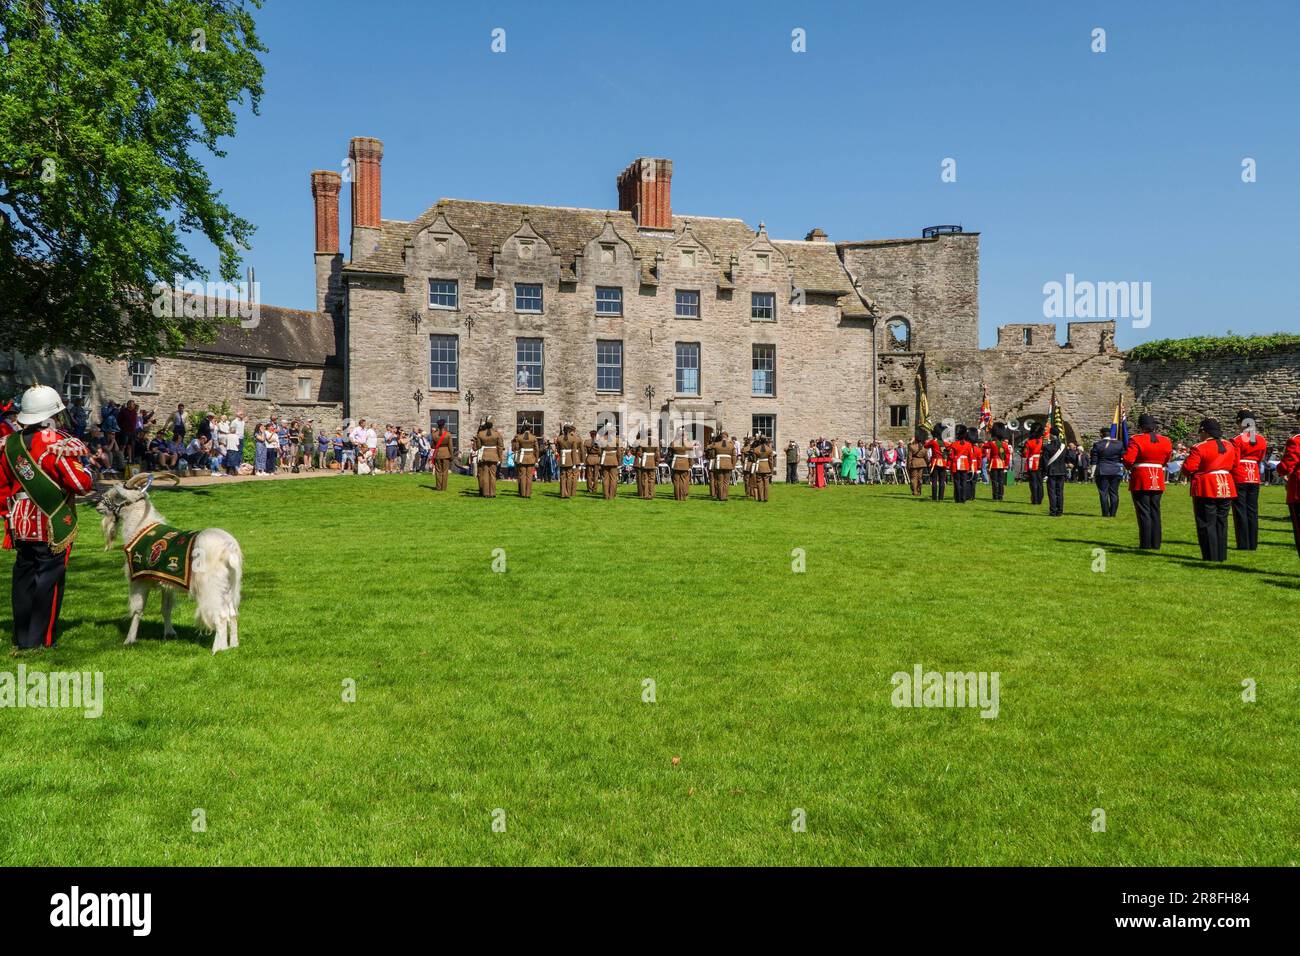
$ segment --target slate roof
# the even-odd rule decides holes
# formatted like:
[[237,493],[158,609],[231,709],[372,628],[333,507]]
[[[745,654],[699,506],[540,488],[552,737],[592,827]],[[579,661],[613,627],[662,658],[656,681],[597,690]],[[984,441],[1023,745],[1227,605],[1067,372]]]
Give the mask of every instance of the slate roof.
[[[656,284],[652,270],[657,252],[665,253],[690,224],[691,232],[719,259],[719,283],[724,287],[732,286],[727,273],[732,257],[754,242],[757,232],[740,219],[673,215],[672,230],[639,230],[630,212],[623,211],[441,199],[413,222],[382,220],[374,247],[361,249],[343,271],[404,275],[404,245],[444,213],[449,224],[464,237],[479,260],[478,275],[492,276],[492,253],[519,229],[525,218],[561,259],[561,278],[572,281],[575,258],[588,242],[600,235],[608,218],[618,235],[627,241],[641,258],[643,283]],[[853,297],[844,307],[861,308],[851,281],[838,256],[835,245],[829,242],[770,240],[793,263],[795,284],[809,291]]]
[[329,314],[264,305],[260,305],[259,321],[255,328],[246,329],[237,324],[220,323],[213,341],[187,344],[184,351],[209,356],[259,359],[296,365],[323,365],[340,363],[333,319]]

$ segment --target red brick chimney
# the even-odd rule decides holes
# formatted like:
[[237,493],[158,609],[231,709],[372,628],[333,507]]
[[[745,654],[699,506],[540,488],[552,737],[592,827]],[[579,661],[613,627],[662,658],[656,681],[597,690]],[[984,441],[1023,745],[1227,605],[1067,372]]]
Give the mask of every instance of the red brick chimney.
[[341,176],[338,172],[327,170],[316,170],[311,173],[311,189],[315,210],[315,252],[320,253],[339,253],[339,195],[341,187]]
[[368,137],[354,137],[350,142],[349,154],[353,179],[351,190],[352,202],[352,228],[379,228],[381,216],[381,164],[384,146],[380,140]]
[[637,225],[646,228],[672,229],[671,190],[672,160],[642,157],[633,161],[618,177],[619,210],[632,213]]

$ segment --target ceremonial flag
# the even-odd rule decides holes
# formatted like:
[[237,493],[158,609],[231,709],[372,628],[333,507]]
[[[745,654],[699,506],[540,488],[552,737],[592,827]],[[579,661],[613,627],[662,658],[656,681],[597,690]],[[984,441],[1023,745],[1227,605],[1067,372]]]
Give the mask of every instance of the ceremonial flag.
[[1119,439],[1127,447],[1129,436],[1127,413],[1121,395],[1115,410],[1111,430],[1111,437]]
[[979,416],[979,428],[986,431],[990,428],[992,422],[991,409],[988,398],[987,391],[987,385],[982,385],[983,395],[981,408]]
[[920,390],[919,398],[920,424],[927,432],[932,430],[932,424],[930,418],[928,402],[924,382],[918,370],[915,376],[915,380]]
[[1065,433],[1063,415],[1055,391],[1055,386],[1052,390],[1048,424],[1047,439],[1056,436],[1060,441],[1065,441]]

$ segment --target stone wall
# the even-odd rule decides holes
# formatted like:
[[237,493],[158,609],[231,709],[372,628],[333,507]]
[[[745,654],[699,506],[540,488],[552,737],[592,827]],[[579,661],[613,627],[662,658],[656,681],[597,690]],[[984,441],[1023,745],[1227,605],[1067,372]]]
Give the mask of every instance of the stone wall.
[[[109,399],[122,403],[133,398],[141,408],[154,410],[162,421],[181,403],[190,411],[227,401],[233,412],[244,408],[250,420],[266,420],[273,412],[287,418],[312,418],[319,426],[334,427],[342,420],[343,369],[335,366],[299,366],[233,357],[225,358],[187,352],[155,360],[153,387],[146,389],[132,389],[127,360],[108,360],[85,354],[60,350],[48,356],[12,356],[5,369],[0,369],[0,395],[18,394],[35,381],[62,390],[66,374],[76,366],[91,371],[90,399],[87,403],[93,424],[99,420],[99,408]],[[266,370],[266,396],[263,400],[246,395],[246,370],[250,364]],[[299,378],[311,379],[310,399],[298,397]]]
[[903,317],[911,326],[910,349],[914,351],[973,350],[979,347],[979,233],[959,233],[933,237],[837,244],[841,259],[861,291],[874,304],[884,324],[894,317]]
[[908,400],[919,414],[919,392],[915,393],[915,373],[922,369],[932,422],[950,418],[959,424],[977,425],[985,385],[994,420],[1045,418],[1054,387],[1071,435],[1089,438],[1110,421],[1114,406],[1121,393],[1131,402],[1122,353],[1114,347],[1114,322],[1069,323],[1067,343],[1059,345],[1054,324],[1007,325],[999,329],[999,345],[991,349],[945,349],[916,353],[880,352],[876,366],[880,391],[880,435],[892,439],[909,437],[917,416],[911,416],[908,427],[890,427],[889,405]]
[[1136,408],[1149,411],[1165,424],[1181,419],[1194,427],[1202,417],[1216,417],[1228,429],[1240,408],[1249,408],[1256,412],[1261,430],[1273,438],[1279,439],[1300,432],[1300,351],[1282,352],[1248,356],[1212,356],[1190,361],[1133,360],[1125,364]]

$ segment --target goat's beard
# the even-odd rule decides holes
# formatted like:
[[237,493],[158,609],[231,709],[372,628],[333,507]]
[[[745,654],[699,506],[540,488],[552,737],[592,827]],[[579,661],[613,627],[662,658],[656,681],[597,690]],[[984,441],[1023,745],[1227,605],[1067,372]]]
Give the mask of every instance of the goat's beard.
[[101,526],[105,540],[105,551],[111,550],[114,546],[117,535],[119,520],[117,515],[110,513],[102,516],[101,521]]

